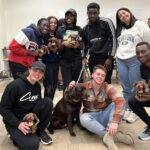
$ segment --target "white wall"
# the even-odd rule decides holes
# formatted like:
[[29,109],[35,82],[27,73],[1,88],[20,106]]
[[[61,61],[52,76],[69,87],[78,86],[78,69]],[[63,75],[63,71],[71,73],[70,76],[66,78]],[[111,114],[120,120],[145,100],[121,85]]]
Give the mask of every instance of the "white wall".
[[[6,25],[6,28],[5,35],[6,33],[7,45],[10,41],[16,34],[20,29],[30,24],[31,23],[36,23],[39,18],[43,17],[47,17],[51,15],[54,15],[59,18],[64,17],[64,15],[65,11],[69,8],[73,8],[77,10],[78,14],[78,24],[82,26],[82,27],[85,25],[87,17],[86,12],[86,8],[88,3],[93,1],[93,0],[53,0],[55,1],[49,0],[0,0],[4,2]],[[100,3],[101,10],[101,14],[102,16],[106,16],[112,18],[113,21],[115,21],[115,16],[116,10],[120,8],[121,7],[128,7],[135,14],[137,18],[143,19],[145,22],[148,17],[149,17],[149,13],[148,13],[150,5],[150,0],[114,0],[116,1],[110,0],[96,0],[94,1]]]
[[3,60],[3,55],[1,49],[3,46],[7,44],[6,35],[5,20],[5,13],[4,15],[5,11],[3,2],[5,1],[1,0],[0,1],[0,70],[3,70],[4,68],[4,64],[2,60]]
[[[64,14],[67,9],[72,8],[76,9],[78,14],[78,25],[82,26],[82,28],[85,24],[87,19],[86,10],[88,3],[93,2],[93,0],[40,0],[0,0],[0,34],[2,38],[2,39],[0,46],[1,47],[8,45],[11,40],[18,32],[21,28],[23,28],[31,23],[36,23],[39,18],[43,17],[47,17],[51,15],[53,15],[59,18],[65,17],[64,16]],[[100,0],[96,0],[94,1],[99,3],[101,8],[100,12],[101,14],[99,15],[109,17],[115,22],[115,14],[117,10],[121,7],[126,7],[130,9],[136,17],[145,21],[146,23],[147,18],[150,17],[149,11],[150,5],[150,0]]]

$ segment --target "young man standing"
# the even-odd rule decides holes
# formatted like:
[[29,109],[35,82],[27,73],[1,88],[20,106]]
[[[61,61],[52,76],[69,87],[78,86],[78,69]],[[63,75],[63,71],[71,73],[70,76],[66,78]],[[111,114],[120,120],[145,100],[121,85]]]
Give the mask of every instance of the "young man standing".
[[140,116],[139,117],[147,126],[144,132],[140,133],[138,136],[139,139],[146,141],[146,140],[150,140],[150,117],[146,111],[144,107],[150,107],[150,44],[146,42],[141,42],[137,44],[136,49],[136,55],[138,59],[141,63],[140,72],[141,70],[141,75],[144,80],[140,81],[136,83],[136,88],[140,88],[142,84],[142,88],[140,90],[144,91],[143,92],[143,93],[139,95],[138,92],[135,97],[132,97],[129,101],[129,105],[130,107],[136,115]]
[[[117,141],[130,145],[134,144],[134,142],[130,135],[128,135],[118,131],[119,124],[121,120],[123,113],[125,109],[125,100],[121,97],[118,94],[114,87],[106,82],[104,82],[106,75],[106,70],[103,66],[99,65],[96,65],[93,70],[92,76],[92,80],[84,83],[78,83],[84,85],[87,91],[87,95],[88,95],[87,99],[83,99],[83,114],[81,114],[80,119],[81,125],[85,128],[91,132],[96,134],[103,139],[104,144],[108,147],[109,150],[118,150],[117,145],[116,147],[115,141]],[[74,81],[73,81],[69,84],[69,88],[71,88],[76,85]]]
[[23,73],[28,70],[29,66],[30,68],[32,64],[39,56],[41,56],[46,53],[41,51],[41,48],[46,48],[42,45],[44,45],[44,36],[48,34],[49,34],[49,23],[47,19],[46,18],[42,18],[37,22],[37,26],[34,24],[32,24],[25,28],[20,31],[17,35],[12,41],[9,46],[10,53],[9,54],[9,62],[10,70],[14,79],[17,79],[19,74]]
[[83,63],[87,63],[87,59],[86,57],[88,49],[89,51],[89,56],[90,54],[89,61],[89,68],[91,73],[92,73],[94,66],[98,64],[104,65],[107,70],[106,82],[111,83],[111,79],[113,68],[113,62],[116,49],[116,44],[115,31],[114,26],[111,20],[106,18],[100,17],[99,18],[100,10],[100,6],[96,3],[90,3],[87,7],[87,13],[89,21],[89,23],[83,28],[83,32],[82,36],[84,44],[85,44],[84,52],[84,56]]
[[[5,124],[6,129],[14,143],[20,150],[38,150],[40,141],[45,145],[51,144],[52,143],[52,139],[48,136],[46,132],[44,131],[48,124],[50,120],[53,107],[52,101],[48,98],[41,99],[41,88],[39,83],[37,82],[43,79],[46,67],[45,66],[42,62],[37,61],[35,62],[34,62],[29,70],[29,74],[26,76],[21,75],[20,78],[17,79],[8,84],[2,96],[1,102],[0,105],[0,114],[2,115],[4,124]],[[32,116],[36,115],[39,119],[39,123],[37,125],[37,129],[35,133],[31,134],[30,126],[28,122],[24,120],[25,115],[29,114]]]

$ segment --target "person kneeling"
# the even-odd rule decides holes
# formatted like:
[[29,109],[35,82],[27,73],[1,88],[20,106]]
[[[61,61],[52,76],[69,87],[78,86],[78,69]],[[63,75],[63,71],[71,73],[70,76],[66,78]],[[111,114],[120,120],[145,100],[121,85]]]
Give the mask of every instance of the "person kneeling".
[[0,105],[0,112],[3,118],[3,121],[5,125],[7,131],[10,135],[10,136],[13,141],[14,145],[18,147],[21,150],[38,150],[40,141],[45,145],[51,144],[52,143],[52,139],[46,134],[45,130],[50,120],[53,107],[53,105],[52,101],[48,98],[41,99],[41,88],[39,83],[37,82],[40,81],[44,76],[46,66],[41,62],[40,61],[34,62],[29,70],[29,74],[26,76],[22,75],[17,79],[8,84],[2,96],[1,102]]

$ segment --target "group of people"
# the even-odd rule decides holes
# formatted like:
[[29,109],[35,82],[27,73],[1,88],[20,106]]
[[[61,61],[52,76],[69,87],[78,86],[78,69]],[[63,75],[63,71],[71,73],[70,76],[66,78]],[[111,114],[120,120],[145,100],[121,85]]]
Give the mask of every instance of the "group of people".
[[[64,84],[64,89],[73,87],[77,84],[83,84],[88,94],[87,99],[83,100],[83,113],[80,117],[81,125],[89,131],[99,135],[109,150],[119,150],[114,141],[118,141],[130,145],[134,144],[134,139],[129,135],[118,130],[119,125],[123,119],[130,123],[134,122],[137,118],[137,115],[146,123],[147,127],[145,131],[138,135],[141,140],[150,140],[150,118],[144,108],[146,106],[150,107],[150,92],[142,93],[142,96],[139,96],[136,91],[138,82],[148,86],[150,78],[149,76],[150,68],[150,28],[142,21],[136,18],[128,8],[120,8],[116,14],[116,31],[113,23],[110,19],[99,16],[100,12],[100,5],[94,2],[87,5],[87,9],[88,23],[83,29],[76,25],[77,21],[77,12],[73,9],[68,9],[65,13],[63,25],[59,27],[59,22],[55,16],[51,16],[47,18],[42,18],[38,21],[37,26],[33,24],[21,30],[18,34],[12,41],[9,46],[9,61],[10,69],[15,80],[7,85],[2,97],[0,105],[0,111],[7,130],[15,145],[21,150],[27,149],[32,150],[37,150],[39,146],[39,141],[46,145],[51,144],[52,140],[45,130],[50,120],[53,108],[53,101],[57,85],[58,79],[59,66],[61,66],[61,71]],[[115,89],[111,84],[111,79],[115,56],[119,78],[123,91],[123,97],[119,95]],[[23,119],[25,115],[30,113],[35,114],[39,118],[36,133],[32,134],[29,131],[29,125]],[[84,83],[79,78],[82,66],[88,64],[91,75],[91,80]],[[41,97],[41,88],[38,82],[43,79],[44,91],[44,98]],[[78,81],[81,83],[76,83]]]

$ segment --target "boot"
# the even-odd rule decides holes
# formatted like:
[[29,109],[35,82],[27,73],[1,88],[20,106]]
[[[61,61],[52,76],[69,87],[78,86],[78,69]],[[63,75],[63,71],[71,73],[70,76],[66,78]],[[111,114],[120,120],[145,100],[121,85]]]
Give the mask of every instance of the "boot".
[[114,139],[116,142],[120,142],[128,145],[133,145],[134,143],[134,139],[128,134],[124,134],[124,133],[120,131],[118,132],[117,133],[114,137]]
[[114,140],[113,136],[109,135],[106,131],[106,135],[105,133],[103,140],[104,144],[108,147],[108,150],[119,150],[115,143],[114,144]]

